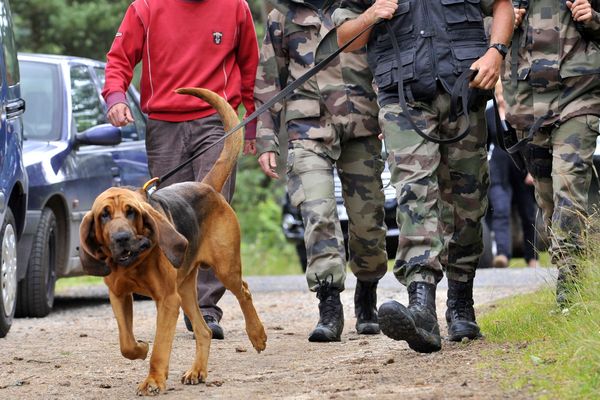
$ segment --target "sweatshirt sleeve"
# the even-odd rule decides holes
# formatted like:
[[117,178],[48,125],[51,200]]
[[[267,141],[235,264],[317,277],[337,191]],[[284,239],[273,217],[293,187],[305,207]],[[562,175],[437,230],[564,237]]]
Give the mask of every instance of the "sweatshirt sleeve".
[[[283,46],[283,16],[275,10],[267,17],[266,34],[260,52],[260,61],[256,76],[256,85],[254,93],[254,99],[257,107],[259,107],[279,92],[287,83],[288,60]],[[277,103],[259,117],[257,132],[257,148],[258,154],[269,152],[279,153],[279,141],[278,137],[282,107],[281,103]],[[278,21],[275,16],[282,16]]]
[[141,60],[142,50],[144,41],[145,31],[142,21],[138,16],[132,4],[127,11],[116,34],[110,49],[107,55],[107,60],[105,76],[105,82],[102,94],[107,104],[108,109],[117,103],[126,101],[125,94],[131,82],[135,65]]
[[[239,1],[243,6],[241,7],[240,40],[237,50],[236,59],[241,75],[241,89],[242,101],[246,110],[246,117],[255,111],[255,106],[253,97],[256,77],[256,72],[259,60],[259,56],[258,43],[251,13],[248,5],[246,1]],[[254,120],[245,126],[245,140],[251,140],[255,139],[257,122]]]

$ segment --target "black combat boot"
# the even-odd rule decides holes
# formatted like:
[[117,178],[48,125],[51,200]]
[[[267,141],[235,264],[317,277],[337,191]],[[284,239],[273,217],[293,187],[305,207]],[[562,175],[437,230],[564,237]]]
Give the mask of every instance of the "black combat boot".
[[356,330],[358,334],[380,334],[376,304],[377,300],[377,296],[376,292],[378,281],[372,282],[357,280],[354,297],[355,309],[355,315],[357,319],[356,326]]
[[411,349],[423,353],[435,352],[441,350],[441,340],[435,307],[435,296],[436,286],[425,282],[413,282],[408,286],[409,302],[408,308],[395,301],[385,302],[379,309],[379,322],[382,332],[387,336],[395,340],[405,340]]
[[339,288],[332,287],[330,283],[325,280],[319,282],[319,286],[317,289],[317,298],[320,300],[319,305],[319,311],[320,317],[316,327],[311,333],[308,340],[311,342],[327,342],[340,341],[344,323],[343,308],[340,299]]
[[475,314],[473,306],[473,281],[472,279],[467,282],[462,282],[448,279],[448,293],[446,317],[448,328],[448,340],[453,341],[461,341],[463,338],[474,339],[481,337],[480,329],[476,323]]
[[577,277],[576,266],[565,266],[558,268],[558,272],[556,290],[556,301],[559,308],[564,309],[570,306],[572,294]]

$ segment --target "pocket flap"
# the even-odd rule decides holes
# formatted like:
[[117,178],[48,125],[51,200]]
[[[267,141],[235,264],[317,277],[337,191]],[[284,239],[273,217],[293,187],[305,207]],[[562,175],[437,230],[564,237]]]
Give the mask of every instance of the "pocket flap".
[[441,0],[441,4],[446,5],[451,5],[465,3],[465,0]]
[[480,57],[485,51],[485,47],[481,46],[475,47],[457,47],[453,49],[455,56],[458,60],[464,61],[462,60],[476,59]]
[[400,15],[408,13],[410,9],[410,2],[408,1],[402,3],[398,3],[398,6],[395,12],[394,11],[394,15]]
[[317,118],[321,116],[320,104],[319,100],[309,99],[300,99],[296,100],[287,100],[286,105],[285,122],[290,121],[295,119],[308,118]]

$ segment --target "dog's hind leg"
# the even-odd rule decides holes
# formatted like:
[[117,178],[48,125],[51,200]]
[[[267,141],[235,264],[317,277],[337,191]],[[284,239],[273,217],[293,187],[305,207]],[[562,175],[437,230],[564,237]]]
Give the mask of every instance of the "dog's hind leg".
[[123,356],[131,360],[140,359],[145,359],[147,355],[149,347],[146,342],[136,341],[133,332],[133,303],[132,294],[127,294],[119,296],[109,290],[109,296],[111,305],[117,322],[119,333],[120,349]]
[[253,346],[260,354],[266,347],[267,336],[265,332],[264,327],[255,309],[250,291],[246,282],[242,280],[241,271],[241,262],[239,250],[230,248],[232,254],[228,257],[223,257],[219,263],[225,263],[229,262],[232,264],[225,268],[215,268],[216,275],[223,284],[225,288],[231,291],[235,296],[239,303],[245,319],[247,334]]
[[184,384],[188,384],[195,385],[206,381],[208,370],[208,362],[212,333],[201,314],[198,307],[196,283],[197,279],[197,269],[192,273],[188,274],[178,288],[179,293],[181,297],[183,310],[190,320],[192,324],[196,343],[196,349],[195,358],[192,367],[182,376],[181,381]]

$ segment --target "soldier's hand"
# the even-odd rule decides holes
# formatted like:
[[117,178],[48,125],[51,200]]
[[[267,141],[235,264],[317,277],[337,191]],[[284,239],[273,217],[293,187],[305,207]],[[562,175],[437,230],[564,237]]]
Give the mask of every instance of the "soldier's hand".
[[376,22],[380,19],[391,19],[398,6],[398,0],[376,0],[374,4],[363,13],[363,14],[367,24],[371,24]]
[[592,20],[593,14],[593,10],[591,5],[589,1],[585,0],[575,0],[574,2],[570,1],[566,1],[566,5],[570,10],[574,21],[586,23]]
[[261,168],[266,175],[274,179],[279,179],[279,175],[275,171],[277,167],[277,156],[275,152],[265,152],[259,156],[258,161]]
[[128,106],[124,103],[117,103],[110,108],[107,114],[107,118],[112,125],[116,127],[121,127],[126,125],[134,121],[130,110]]
[[245,155],[255,155],[256,153],[256,141],[257,140],[254,139],[250,140],[245,140],[244,144],[243,153]]
[[471,71],[476,69],[477,73],[471,82],[469,86],[473,88],[477,88],[487,90],[493,89],[498,80],[500,71],[500,67],[503,59],[499,52],[495,48],[490,48],[485,54],[473,63],[470,67]]
[[518,8],[514,8],[515,19],[514,20],[514,27],[515,29],[519,27],[521,24],[524,18],[525,14],[527,10],[526,9]]

